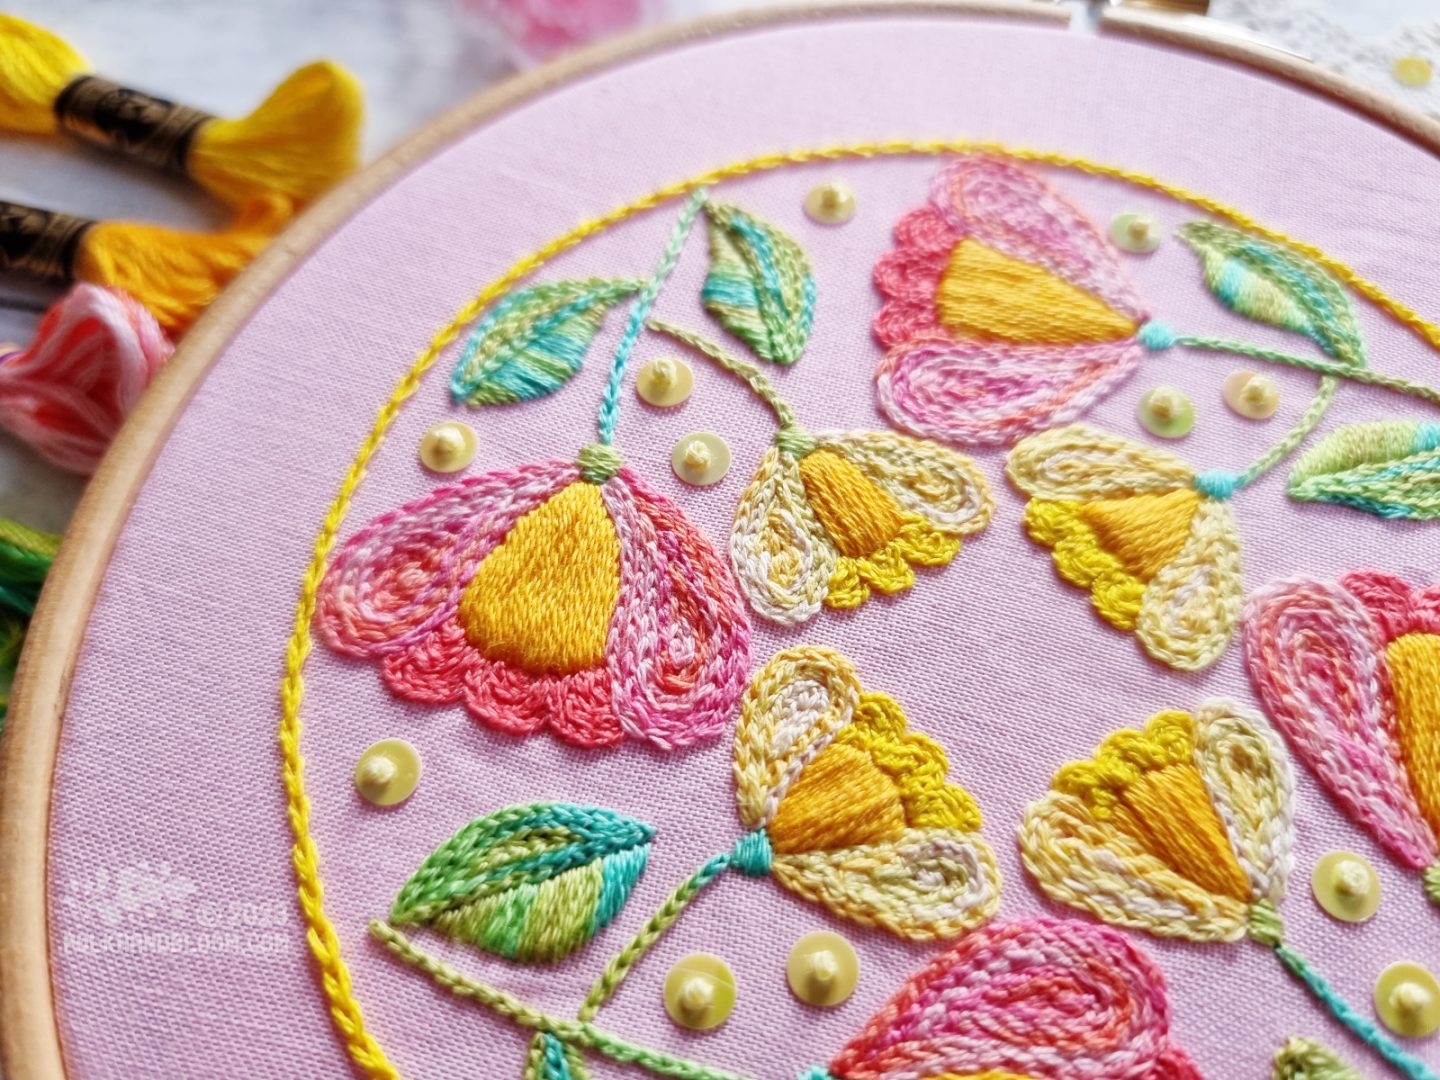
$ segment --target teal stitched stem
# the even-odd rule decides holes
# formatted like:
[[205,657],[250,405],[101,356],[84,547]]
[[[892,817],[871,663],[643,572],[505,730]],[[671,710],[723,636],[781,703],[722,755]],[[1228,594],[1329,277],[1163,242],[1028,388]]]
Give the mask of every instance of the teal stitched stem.
[[379,920],[372,920],[369,932],[401,960],[425,972],[439,985],[459,997],[476,1002],[528,1029],[548,1034],[569,1046],[595,1051],[619,1063],[639,1066],[655,1074],[680,1080],[749,1080],[743,1076],[693,1062],[631,1043],[583,1021],[567,1021],[549,1016],[506,992],[471,979],[421,950],[399,931]]
[[600,443],[607,445],[612,443],[618,415],[620,391],[626,366],[646,320],[665,282],[675,267],[695,219],[707,198],[706,189],[700,188],[691,194],[676,221],[659,265],[654,274],[641,289],[631,309],[626,327],[613,358],[609,378],[600,409],[598,427]]
[[1374,1049],[1409,1080],[1437,1080],[1436,1076],[1422,1062],[1408,1054],[1387,1037],[1374,1023],[1351,1008],[1337,993],[1320,974],[1313,970],[1303,956],[1283,943],[1275,946],[1275,952],[1285,967],[1293,974],[1328,1008],[1331,1013],[1355,1035]]
[[1298,356],[1247,344],[1212,338],[1178,335],[1173,338],[1173,344],[1205,350],[1232,353],[1268,362],[1307,369],[1318,373],[1365,384],[1374,385],[1440,405],[1440,390],[1402,378],[1360,367],[1354,367],[1327,359],[1318,359]]
[[730,355],[717,345],[696,332],[651,318],[647,324],[651,330],[667,336],[685,345],[709,359],[726,371],[740,379],[763,401],[772,409],[783,428],[794,429],[799,427],[795,414],[758,367]]
[[730,867],[733,856],[727,852],[715,856],[673,892],[642,929],[622,951],[611,960],[600,977],[591,988],[579,1012],[580,1021],[590,1021],[618,989],[635,965],[683,912],[692,900],[712,881]]

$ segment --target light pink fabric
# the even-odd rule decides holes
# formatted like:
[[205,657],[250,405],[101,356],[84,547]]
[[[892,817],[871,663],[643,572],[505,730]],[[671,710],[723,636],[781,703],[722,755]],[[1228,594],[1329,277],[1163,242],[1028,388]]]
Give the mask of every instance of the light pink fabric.
[[[1440,164],[1410,144],[1316,97],[1240,70],[1150,46],[984,21],[906,15],[725,36],[646,59],[513,110],[395,183],[302,264],[238,335],[179,422],[136,506],[104,581],[72,688],[56,779],[51,851],[54,973],[67,1059],[74,1080],[146,1077],[306,1080],[347,1075],[297,924],[276,738],[277,688],[294,601],[316,527],[376,409],[437,327],[513,260],[583,219],[674,179],[756,153],[872,138],[968,136],[1050,147],[1154,173],[1239,206],[1265,223],[1326,247],[1433,317],[1440,306]],[[556,969],[528,969],[457,949],[438,950],[465,969],[558,1013],[574,1012],[590,979],[680,880],[738,836],[726,739],[671,757],[628,743],[612,752],[575,751],[546,736],[515,738],[482,728],[462,708],[399,701],[384,691],[375,665],[316,647],[307,674],[304,753],[327,897],[369,1025],[405,1077],[426,1080],[518,1077],[526,1038],[392,961],[363,934],[423,856],[467,820],[512,802],[550,798],[614,807],[660,827],[652,862],[623,913],[591,946]],[[997,489],[996,519],[946,570],[923,572],[915,590],[782,633],[757,624],[753,663],[798,640],[837,646],[856,661],[866,686],[898,696],[914,727],[946,745],[954,778],[978,798],[1005,877],[1003,914],[1046,910],[1017,863],[1013,829],[1059,763],[1088,754],[1105,732],[1218,693],[1253,702],[1236,648],[1210,672],[1183,677],[1156,666],[1054,576],[1048,553],[1026,542],[998,450],[974,455]],[[638,1040],[768,1080],[826,1061],[935,950],[844,926],[768,882],[733,877],[703,896],[599,1016],[602,1025]],[[805,358],[774,378],[803,421],[818,429],[880,427],[869,378],[881,353],[868,330],[878,306],[870,275],[902,213],[922,203],[940,163],[932,159],[836,164],[784,171],[725,185],[722,196],[782,225],[812,253],[819,290],[816,329]],[[1291,940],[1365,1013],[1373,976],[1392,959],[1440,957],[1440,923],[1417,886],[1300,775],[1297,873],[1285,911]],[[1285,1035],[1320,1036],[1376,1076],[1380,1066],[1321,1013],[1265,950],[1251,943],[1207,947],[1137,938],[1170,978],[1175,1038],[1212,1080],[1259,1078]],[[626,390],[617,443],[632,465],[722,546],[734,505],[774,430],[769,414],[734,381],[697,361],[695,394],[679,412],[648,411]],[[591,439],[606,366],[622,320],[612,316],[579,378],[547,402],[472,412],[449,405],[443,360],[402,413],[359,491],[342,535],[434,486],[415,460],[419,435],[440,418],[462,415],[480,431],[479,472],[570,455]],[[1425,583],[1440,565],[1436,526],[1393,523],[1338,509],[1285,503],[1279,473],[1236,499],[1248,586],[1302,571],[1327,580],[1369,563]],[[1178,451],[1201,467],[1241,467],[1301,411],[1315,378],[1281,371],[1282,416],[1268,425],[1234,419],[1220,403],[1221,379],[1239,363],[1175,351],[1151,359],[1090,420],[1132,436],[1137,395],[1162,381],[1191,393],[1201,420]],[[1193,256],[1171,240],[1151,257],[1125,260],[1145,305],[1173,326],[1303,350],[1308,343],[1234,318],[1205,293]],[[735,1015],[709,1035],[682,1034],[664,1019],[658,989],[671,963],[694,949],[724,953],[741,986]],[[818,1013],[795,1003],[784,985],[783,958],[797,936],[823,925],[849,935],[863,956],[860,989],[844,1008]],[[1378,866],[1387,896],[1374,922],[1346,928],[1318,913],[1304,880],[1316,857],[1335,846],[1363,852]],[[647,273],[672,222],[673,206],[613,229],[545,268],[544,277]],[[349,778],[359,751],[390,735],[411,739],[424,754],[425,778],[409,804],[381,813],[358,801]],[[1118,184],[1055,173],[1051,179],[1102,227],[1120,210],[1146,211],[1171,228],[1193,216],[1181,207]],[[684,488],[667,465],[674,441],[699,428],[724,433],[736,456],[730,476],[712,489]],[[1362,306],[1366,341],[1375,367],[1440,382],[1440,358]],[[698,327],[704,242],[695,236],[656,313]],[[854,186],[860,212],[846,227],[820,228],[800,212],[805,191],[831,177]],[[1381,392],[1345,387],[1328,423],[1434,413]],[[634,363],[675,351],[647,338]],[[1440,1041],[1411,1048],[1440,1067]],[[237,938],[199,939],[233,923]]]

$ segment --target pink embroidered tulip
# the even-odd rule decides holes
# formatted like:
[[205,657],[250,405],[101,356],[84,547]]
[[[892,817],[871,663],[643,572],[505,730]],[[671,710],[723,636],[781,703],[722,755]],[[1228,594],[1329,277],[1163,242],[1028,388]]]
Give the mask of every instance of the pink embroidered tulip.
[[1108,928],[1070,920],[1038,918],[978,928],[917,973],[825,1070],[812,1068],[803,1080],[916,1080],[921,1077],[1022,1077],[1046,1080],[1200,1080],[1200,1074],[1186,1053],[1171,1042],[1165,980],[1159,968],[1123,935]]
[[1121,271],[1114,251],[1081,214],[1036,175],[1008,162],[980,155],[961,157],[935,177],[929,204],[904,216],[895,229],[897,248],[878,261],[874,277],[885,302],[873,324],[875,336],[889,351],[875,373],[879,407],[897,428],[952,443],[1007,445],[1027,434],[1075,420],[1132,373],[1145,349],[1136,336],[1147,317]]
[[461,702],[487,726],[521,736],[548,727],[564,741],[587,748],[614,745],[628,735],[667,750],[720,734],[730,720],[745,683],[750,628],[733,581],[708,541],[669,500],[652,491],[605,446],[583,451],[579,465],[560,460],[482,475],[443,489],[373,520],[337,552],[319,592],[316,617],[321,638],[337,652],[378,660],[384,682],[399,697],[438,704]]
[[1427,894],[1440,905],[1440,653],[1440,583],[1416,590],[1397,577],[1372,570],[1347,574],[1338,585],[1304,578],[1275,582],[1251,595],[1245,615],[1245,648],[1251,679],[1263,704],[1292,747],[1341,806],[1402,864],[1422,873]]

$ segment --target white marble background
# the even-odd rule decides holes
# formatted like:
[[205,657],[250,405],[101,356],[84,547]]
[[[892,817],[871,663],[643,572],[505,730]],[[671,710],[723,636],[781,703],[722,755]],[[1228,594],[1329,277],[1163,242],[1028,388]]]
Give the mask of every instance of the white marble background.
[[[11,0],[6,10],[50,28],[79,48],[102,74],[223,115],[243,115],[292,69],[319,56],[337,59],[356,73],[367,92],[366,160],[371,160],[438,112],[499,79],[511,69],[506,50],[444,0],[81,0]],[[1440,67],[1440,0],[1212,0],[1212,14],[1259,29],[1293,48],[1427,107],[1440,109],[1440,85],[1409,93],[1388,78],[1388,62],[1403,51],[1428,51]],[[64,141],[10,137],[0,141],[0,197],[94,217],[147,219],[183,226],[209,226],[220,220],[215,208],[183,182],[116,165],[114,158]],[[0,514],[43,529],[62,530],[84,482],[47,466],[24,446],[0,433]],[[58,293],[0,276],[0,340],[29,342],[38,313]],[[744,6],[739,0],[658,0],[670,17]],[[1076,29],[1087,29],[1082,0],[1067,0],[1077,10]]]

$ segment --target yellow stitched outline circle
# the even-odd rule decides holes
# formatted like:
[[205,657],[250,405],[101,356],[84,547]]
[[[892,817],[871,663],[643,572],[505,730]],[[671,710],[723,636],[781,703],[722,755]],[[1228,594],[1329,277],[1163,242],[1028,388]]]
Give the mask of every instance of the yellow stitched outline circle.
[[767,155],[729,164],[664,187],[584,223],[524,257],[462,307],[448,325],[438,332],[395,387],[359,448],[322,523],[304,578],[287,651],[280,691],[282,712],[279,732],[289,819],[294,837],[292,857],[307,937],[320,969],[322,985],[332,1018],[350,1055],[363,1074],[373,1080],[401,1080],[365,1024],[334,927],[324,912],[318,856],[309,825],[309,800],[304,787],[304,764],[300,749],[304,666],[313,645],[309,630],[328,557],[367,466],[405,402],[415,393],[423,376],[465,327],[512,285],[576,244],[620,222],[703,187],[746,175],[815,162],[900,156],[936,156],[979,152],[1123,181],[1157,192],[1308,255],[1440,353],[1440,327],[1388,295],[1381,288],[1317,248],[1260,225],[1242,212],[1202,195],[1142,173],[1060,153],[964,140],[898,140],[835,146]]

